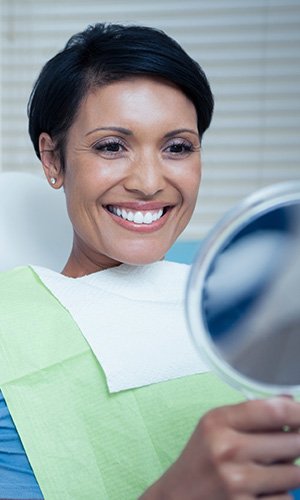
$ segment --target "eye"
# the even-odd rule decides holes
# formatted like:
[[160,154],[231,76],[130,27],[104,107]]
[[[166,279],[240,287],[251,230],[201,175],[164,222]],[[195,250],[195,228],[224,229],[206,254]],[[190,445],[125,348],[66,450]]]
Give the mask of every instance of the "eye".
[[196,150],[196,149],[193,144],[189,141],[184,139],[174,139],[171,143],[170,142],[164,150],[164,152],[171,154],[172,156],[183,155],[187,154]]
[[117,138],[112,138],[110,139],[106,139],[102,141],[96,143],[93,147],[97,152],[103,153],[107,156],[112,156],[117,155],[121,153],[126,150],[125,146],[121,140]]
[[175,153],[181,153],[189,151],[193,150],[192,149],[192,145],[187,144],[183,143],[179,144],[173,144],[173,145],[169,147],[170,152]]

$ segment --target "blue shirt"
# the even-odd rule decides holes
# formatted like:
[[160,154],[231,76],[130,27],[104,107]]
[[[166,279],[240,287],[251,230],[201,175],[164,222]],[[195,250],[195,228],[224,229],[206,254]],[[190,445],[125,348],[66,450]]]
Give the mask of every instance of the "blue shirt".
[[42,500],[43,496],[36,479],[17,431],[9,412],[1,391],[0,392],[0,499],[10,500]]

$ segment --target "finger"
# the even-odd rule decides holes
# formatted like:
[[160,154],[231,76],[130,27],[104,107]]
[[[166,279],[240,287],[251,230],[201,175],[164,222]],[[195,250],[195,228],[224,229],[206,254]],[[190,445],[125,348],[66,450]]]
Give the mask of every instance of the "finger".
[[[256,498],[270,500],[294,500],[294,496],[292,494],[286,493],[277,493],[279,494],[271,495],[260,495],[254,497]],[[241,500],[252,500],[254,499],[253,495],[249,496],[250,495],[239,495],[238,499]]]
[[235,405],[218,408],[219,416],[224,422],[224,418],[231,427],[244,432],[256,432],[280,430],[287,426],[291,429],[300,429],[300,403],[285,397],[278,397],[264,400],[254,400],[245,402]]
[[289,464],[279,464],[281,465],[261,466],[252,466],[250,471],[248,473],[249,486],[252,492],[257,495],[275,495],[281,494],[300,487],[300,469],[297,465]]
[[296,433],[285,433],[283,432],[279,433],[262,434],[242,434],[240,437],[241,441],[237,450],[237,455],[234,459],[245,461],[249,460],[264,464],[271,464],[275,462],[292,462],[300,457],[300,434]]
[[279,495],[275,495],[269,496],[271,495],[265,496],[259,496],[259,498],[264,498],[268,500],[292,500],[295,498],[290,494],[277,494]]

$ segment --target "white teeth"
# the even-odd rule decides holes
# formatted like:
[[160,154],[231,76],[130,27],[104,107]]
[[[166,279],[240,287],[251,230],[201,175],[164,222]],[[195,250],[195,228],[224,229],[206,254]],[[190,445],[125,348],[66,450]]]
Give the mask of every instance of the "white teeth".
[[157,218],[158,220],[163,214],[163,209],[161,209],[158,211]]
[[150,224],[153,222],[158,220],[163,214],[163,209],[160,209],[154,212],[149,211],[145,212],[139,211],[134,212],[125,210],[124,208],[120,208],[115,206],[110,205],[106,208],[115,215],[121,217],[125,220],[139,224]]
[[152,221],[155,220],[153,221],[157,220],[156,215],[157,214],[153,214],[153,217],[151,213],[152,212],[147,212],[144,216],[144,223],[147,224],[151,224]]
[[138,224],[142,224],[144,222],[144,218],[142,212],[138,211],[140,212],[136,212],[134,215],[133,221]]
[[134,220],[134,214],[132,212],[128,212],[127,216],[127,220],[132,221]]

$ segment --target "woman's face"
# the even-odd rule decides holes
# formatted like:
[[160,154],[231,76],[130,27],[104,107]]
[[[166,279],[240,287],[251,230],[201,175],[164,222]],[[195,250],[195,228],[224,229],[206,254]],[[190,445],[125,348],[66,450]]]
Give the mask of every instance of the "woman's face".
[[84,274],[123,263],[137,265],[150,263],[162,259],[189,221],[194,209],[201,176],[200,139],[198,134],[196,110],[192,102],[176,87],[162,80],[144,77],[136,77],[100,87],[89,93],[83,102],[75,120],[68,133],[65,152],[65,173],[60,175],[64,187],[69,215],[74,229],[74,246],[70,261],[75,259]]

